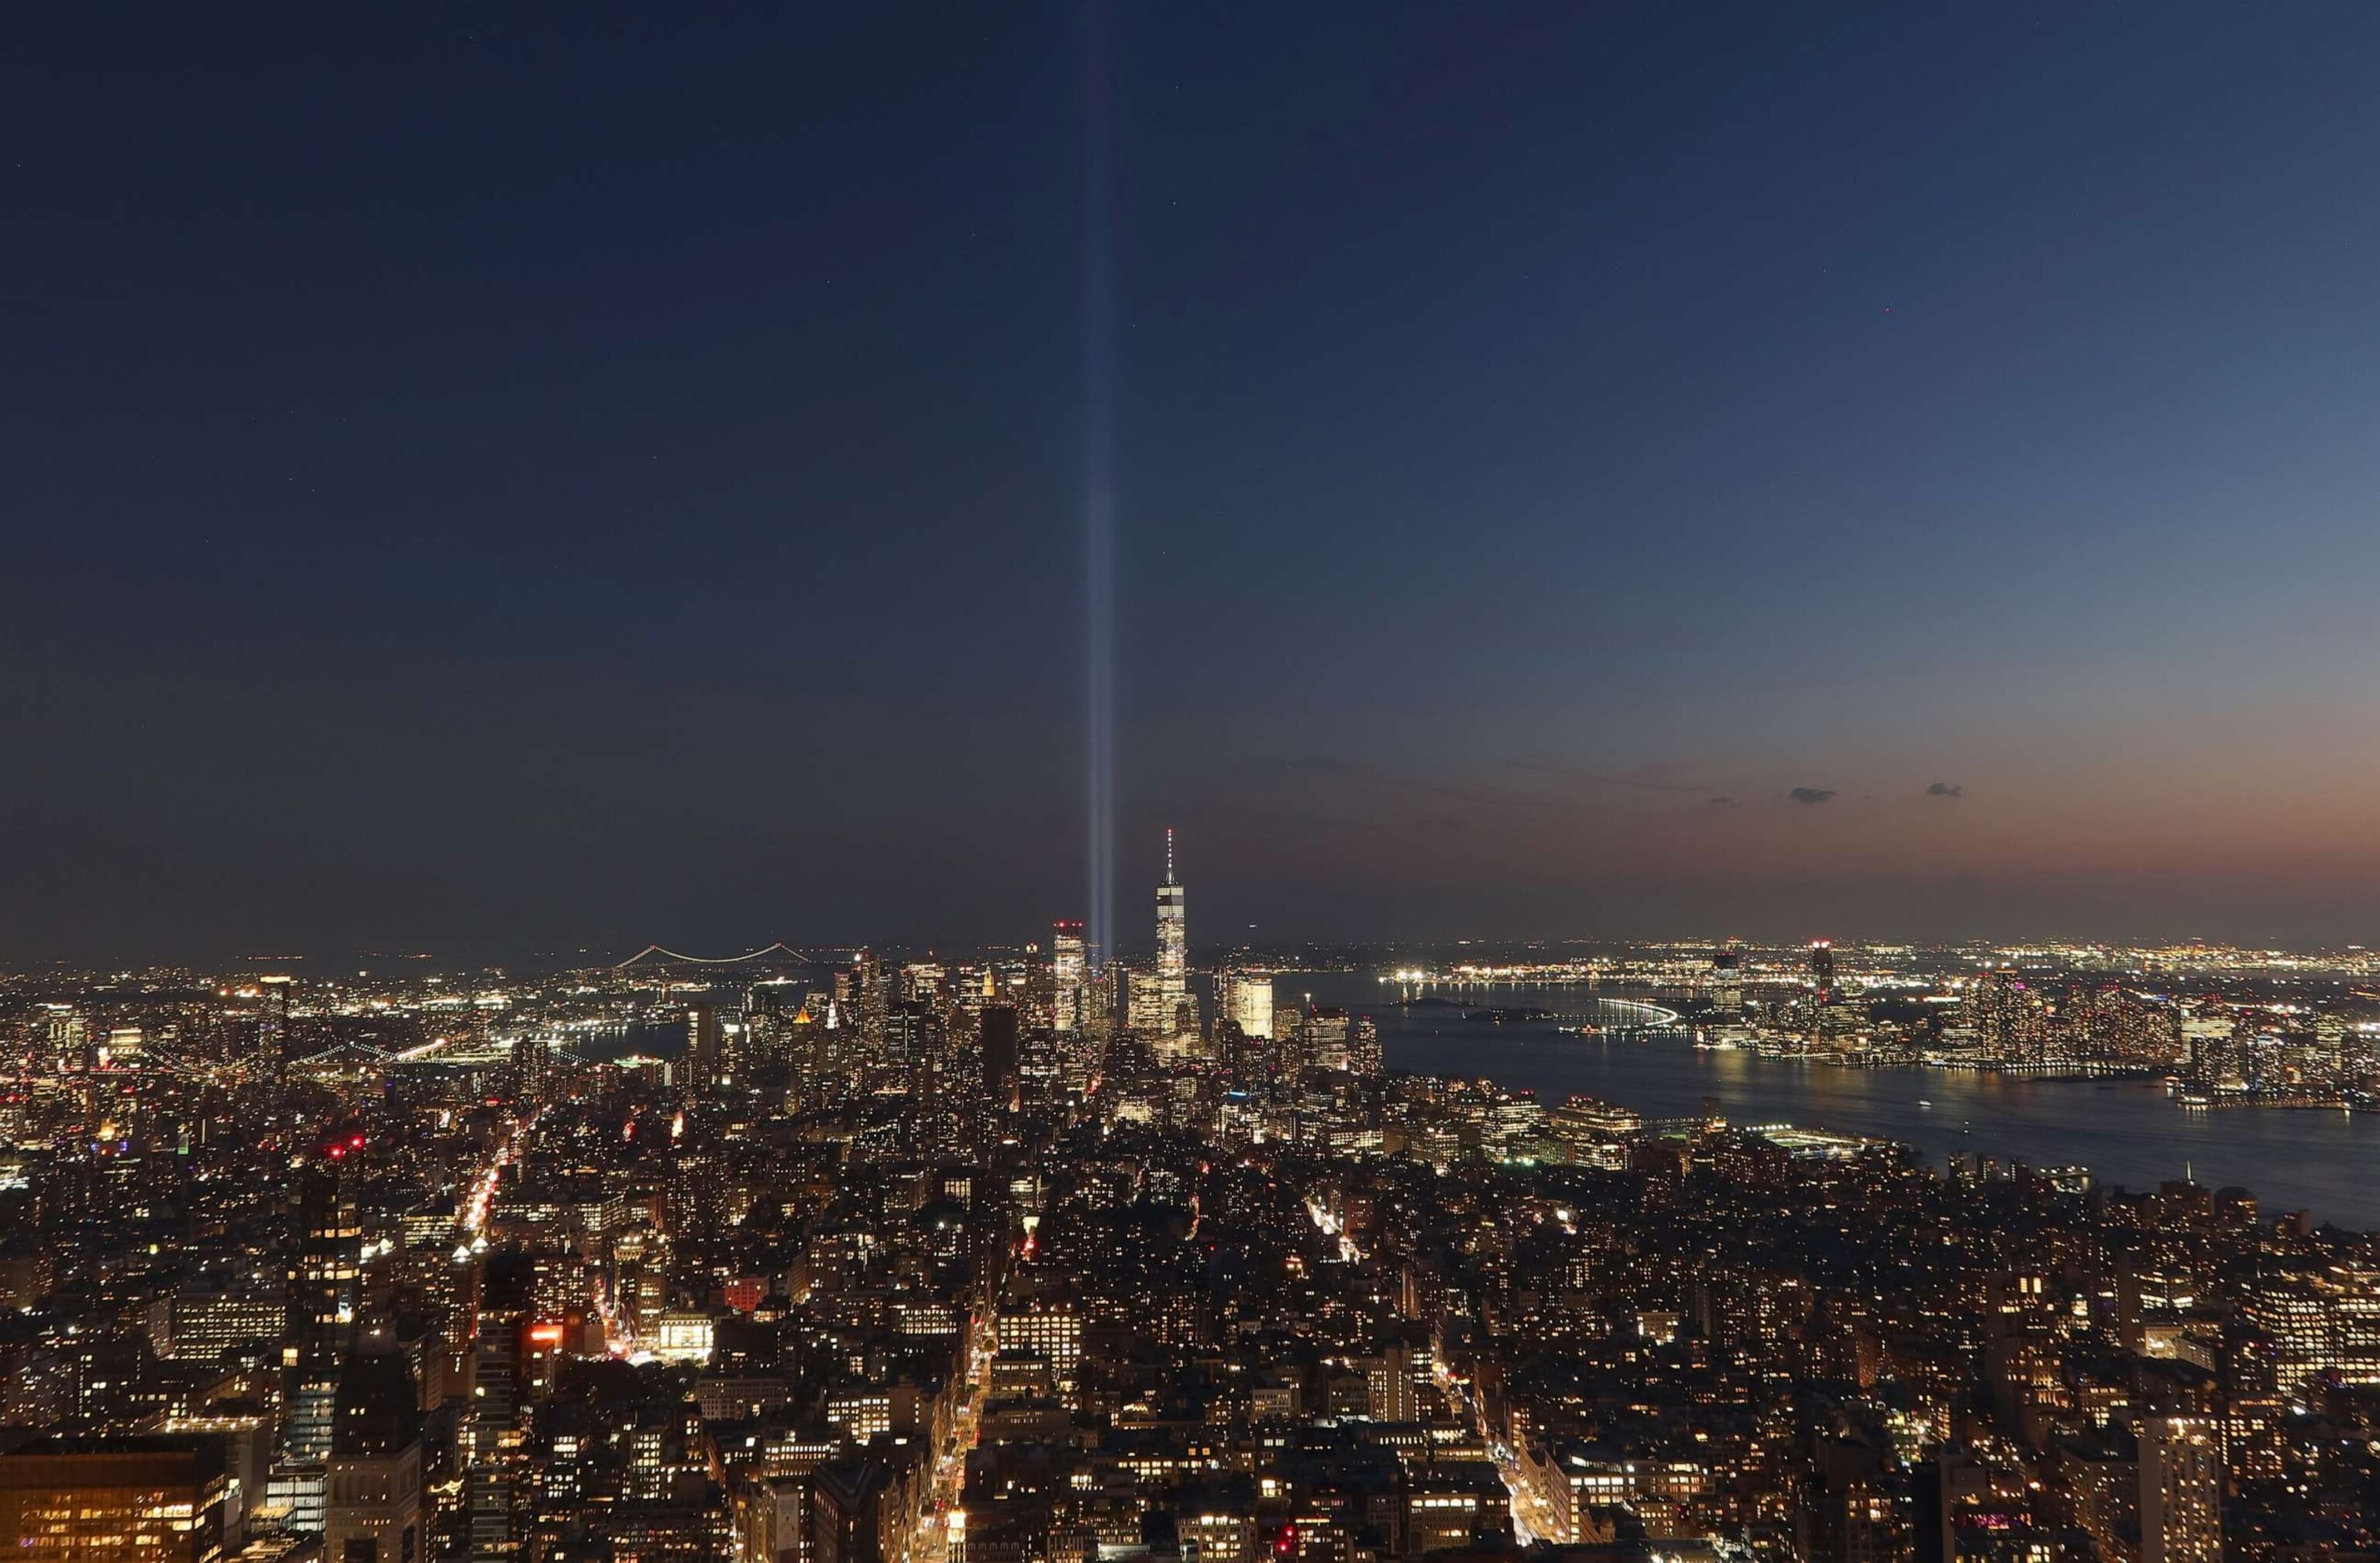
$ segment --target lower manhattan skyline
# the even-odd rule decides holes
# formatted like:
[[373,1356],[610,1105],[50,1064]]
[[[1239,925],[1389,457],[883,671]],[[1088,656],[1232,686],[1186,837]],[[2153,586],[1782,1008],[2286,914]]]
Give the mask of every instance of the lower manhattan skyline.
[[0,1555],[13,1563],[2380,1563],[2380,695],[2374,690],[2380,385],[2380,10],[2369,6],[1383,4],[212,9],[136,4],[17,16],[0,68]]

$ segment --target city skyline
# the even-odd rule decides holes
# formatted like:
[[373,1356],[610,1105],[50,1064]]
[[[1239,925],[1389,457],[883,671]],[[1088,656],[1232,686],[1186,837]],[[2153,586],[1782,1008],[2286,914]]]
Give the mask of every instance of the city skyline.
[[764,948],[730,962],[669,953],[546,973],[422,970],[0,976],[0,1536],[35,1563],[564,1563],[628,1554],[682,1563],[2297,1563],[2380,1551],[2380,1196],[2364,1175],[2380,1129],[2380,952],[2308,959],[2205,948],[1666,945],[1329,971],[1226,962],[1209,1007],[1180,994],[1186,871],[1160,879],[1154,956],[1090,971],[1076,922],[1053,923],[1049,947],[938,956]]
[[0,597],[0,1563],[2380,1563],[2380,627],[2379,289],[2380,6],[2325,0],[1949,7],[1413,0],[1198,5],[207,8],[24,7],[0,56],[0,455],[10,548]]

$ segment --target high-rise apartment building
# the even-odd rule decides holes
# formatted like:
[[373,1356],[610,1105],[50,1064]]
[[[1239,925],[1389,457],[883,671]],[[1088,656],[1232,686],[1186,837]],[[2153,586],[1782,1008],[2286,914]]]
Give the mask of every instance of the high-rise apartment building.
[[1353,1072],[1363,1075],[1378,1075],[1385,1066],[1378,1022],[1367,1014],[1352,1017],[1349,1027],[1347,1049],[1348,1067]]
[[2221,1502],[2224,1476],[2220,1420],[2206,1416],[2149,1416],[2142,1419],[2139,1431],[2141,1556],[2143,1563],[2220,1563],[2223,1555]]
[[1731,1015],[1740,1012],[1742,1007],[1742,952],[1732,949],[1723,949],[1714,953],[1710,976],[1709,998],[1712,1008]]

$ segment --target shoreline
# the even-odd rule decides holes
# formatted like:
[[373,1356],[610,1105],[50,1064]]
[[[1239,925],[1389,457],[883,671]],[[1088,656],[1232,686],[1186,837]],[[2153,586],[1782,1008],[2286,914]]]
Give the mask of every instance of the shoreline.
[[[1690,1116],[1709,1097],[1717,1096],[1730,1121],[1792,1123],[1907,1144],[1935,1163],[1957,1154],[2044,1167],[2086,1165],[2095,1179],[2111,1186],[2150,1190],[2190,1170],[2208,1187],[2247,1186],[2269,1211],[2308,1210],[2319,1220],[2358,1231],[2380,1230],[2380,1197],[2356,1169],[2380,1165],[2379,1115],[2300,1111],[2288,1116],[2188,1109],[2143,1095],[2160,1078],[2147,1071],[2076,1078],[1962,1068],[1913,1058],[1862,1062],[1694,1045],[1690,1029],[1560,1032],[1551,1027],[1433,1026],[1427,1013],[1382,1007],[1378,1013],[1390,1067],[1442,1076],[1489,1079],[1507,1090],[1533,1090],[1548,1108],[1577,1093],[1638,1110],[1647,1119]],[[1317,984],[1318,1002],[1341,1002],[1341,984]],[[1506,1003],[1527,1003],[1527,995],[1504,990]],[[1346,995],[1351,1008],[1371,995]]]

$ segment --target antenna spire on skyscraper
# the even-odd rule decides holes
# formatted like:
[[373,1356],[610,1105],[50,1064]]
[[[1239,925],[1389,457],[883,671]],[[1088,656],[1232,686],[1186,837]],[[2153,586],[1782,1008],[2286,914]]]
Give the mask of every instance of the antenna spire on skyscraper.
[[[1166,827],[1166,861],[1164,878],[1156,889],[1157,961],[1148,1000],[1135,996],[1131,1007],[1144,1018],[1138,1023],[1160,1041],[1160,1046],[1177,1051],[1195,1047],[1200,1039],[1196,1007],[1187,984],[1185,892],[1175,873],[1173,829]],[[1142,990],[1136,978],[1133,992],[1138,995]]]

